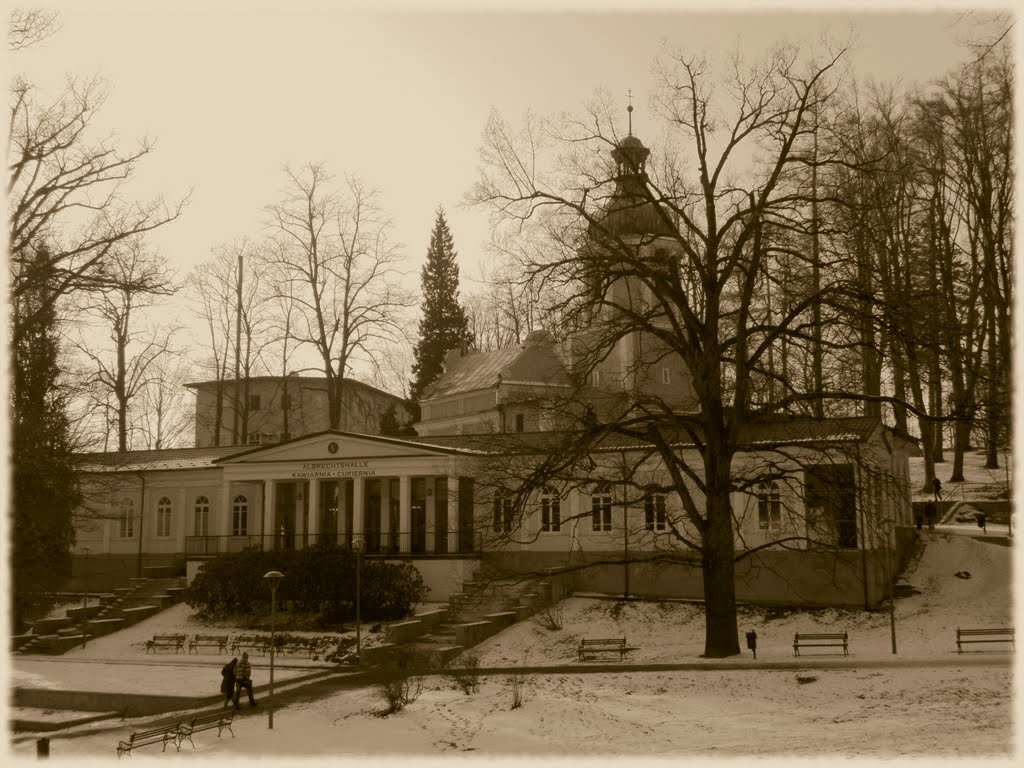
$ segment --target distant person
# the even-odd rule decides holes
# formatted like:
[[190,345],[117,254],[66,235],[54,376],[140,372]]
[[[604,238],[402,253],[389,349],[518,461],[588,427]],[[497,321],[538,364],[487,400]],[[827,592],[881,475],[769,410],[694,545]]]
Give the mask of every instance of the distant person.
[[234,697],[236,678],[236,669],[238,660],[236,656],[222,668],[222,681],[220,689],[225,695],[224,708],[230,705]]
[[942,497],[941,495],[942,485],[941,481],[936,477],[933,480],[933,487],[935,499],[936,501],[940,501]]
[[241,660],[238,663],[235,670],[236,684],[234,695],[234,705],[236,710],[240,709],[239,702],[241,692],[243,688],[247,690],[250,706],[257,706],[253,696],[253,687],[251,677],[251,666],[249,661],[247,652],[243,652]]
[[926,504],[925,511],[925,515],[929,530],[934,532],[934,526],[937,513],[936,505],[934,501],[930,501]]

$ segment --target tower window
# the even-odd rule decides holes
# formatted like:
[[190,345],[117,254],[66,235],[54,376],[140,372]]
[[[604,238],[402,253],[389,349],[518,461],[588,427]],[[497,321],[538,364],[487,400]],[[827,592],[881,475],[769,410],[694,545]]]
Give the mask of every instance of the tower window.
[[515,432],[524,432],[524,414],[516,414],[515,419]]
[[671,383],[671,373],[669,367],[662,367],[662,383],[667,385]]
[[596,387],[600,385],[600,371],[594,370],[591,374],[591,384]]
[[259,394],[250,394],[249,397],[249,409],[253,411],[257,411],[261,409],[261,398]]

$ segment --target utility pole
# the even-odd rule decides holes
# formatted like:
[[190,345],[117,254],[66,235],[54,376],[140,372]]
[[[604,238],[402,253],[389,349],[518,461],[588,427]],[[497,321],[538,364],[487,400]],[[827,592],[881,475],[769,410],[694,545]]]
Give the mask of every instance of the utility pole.
[[243,255],[239,252],[236,286],[236,327],[235,350],[234,391],[233,423],[232,432],[233,445],[239,445],[240,389],[240,346],[242,289],[243,273]]

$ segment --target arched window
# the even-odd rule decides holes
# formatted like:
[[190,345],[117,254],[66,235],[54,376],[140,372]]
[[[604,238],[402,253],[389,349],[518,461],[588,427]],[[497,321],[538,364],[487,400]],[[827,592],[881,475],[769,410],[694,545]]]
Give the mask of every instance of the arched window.
[[134,538],[134,501],[128,497],[124,497],[120,502],[119,527],[119,533],[121,538]]
[[210,504],[207,496],[198,496],[195,501],[194,508],[194,518],[193,533],[197,536],[208,536],[209,514]]
[[612,502],[610,485],[604,484],[596,487],[591,497],[592,519],[592,531],[612,531],[612,526],[611,516],[612,510]]
[[246,495],[240,494],[234,497],[232,509],[232,535],[237,536],[243,536],[248,535],[248,504]]
[[644,498],[645,527],[649,531],[664,531],[667,529],[666,494],[657,492],[648,492]]
[[763,530],[775,529],[781,527],[781,503],[777,482],[760,484],[758,494],[758,516],[759,528]]
[[503,488],[499,488],[494,492],[493,505],[493,524],[494,532],[500,533],[502,532],[506,533],[511,532],[514,507],[514,500],[510,490]]
[[541,511],[541,532],[556,532],[560,531],[561,522],[560,511],[560,499],[558,494],[552,487],[545,487],[542,492],[540,497]]
[[169,497],[164,496],[159,499],[157,506],[157,537],[171,537],[172,505]]

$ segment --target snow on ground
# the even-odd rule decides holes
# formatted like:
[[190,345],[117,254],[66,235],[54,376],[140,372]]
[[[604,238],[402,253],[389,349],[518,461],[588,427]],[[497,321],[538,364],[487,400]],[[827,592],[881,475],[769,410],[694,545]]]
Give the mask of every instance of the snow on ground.
[[[767,669],[644,671],[574,674],[561,669],[524,676],[521,708],[512,709],[512,684],[504,673],[484,678],[479,692],[466,696],[443,676],[424,677],[422,694],[401,713],[378,718],[382,702],[373,687],[343,690],[322,699],[279,707],[272,732],[263,709],[243,710],[234,726],[235,739],[207,731],[177,753],[142,752],[163,761],[304,756],[436,757],[555,756],[734,756],[950,757],[1009,756],[1012,749],[1012,667],[1001,663],[1006,651],[976,651],[959,658],[955,651],[955,626],[1004,625],[1011,616],[1009,576],[1011,548],[942,530],[924,537],[928,545],[905,579],[921,593],[896,601],[899,660],[992,660],[987,665],[844,669],[816,668],[811,658],[801,670]],[[698,605],[676,602],[623,602],[575,597],[563,602],[561,630],[546,630],[533,620],[523,621],[475,648],[484,666],[555,665],[586,667],[575,660],[575,645],[580,637],[624,636],[633,647],[632,662],[701,662],[704,623]],[[792,632],[847,628],[854,660],[891,658],[888,614],[838,610],[790,611],[743,608],[739,629],[757,629],[759,661],[792,661]],[[186,606],[179,606],[72,653],[101,667],[103,658],[146,662],[120,665],[117,675],[141,687],[156,661],[139,650],[140,642],[160,630],[195,631]],[[153,718],[80,726],[76,738],[51,734],[51,759],[113,758],[116,741]],[[161,654],[164,673],[211,687],[219,676],[216,654],[180,667],[184,657]],[[10,748],[15,759],[34,756],[34,735],[18,735]],[[265,683],[266,662],[257,657],[256,684]],[[50,674],[60,676],[61,663],[49,662]],[[30,661],[15,659],[14,673]],[[971,579],[956,578],[956,571],[969,571]]]
[[[985,469],[985,455],[984,450],[978,449],[964,453],[964,481],[956,483],[948,482],[953,466],[953,451],[948,449],[945,453],[945,461],[935,464],[935,474],[942,484],[942,496],[944,500],[958,501],[976,499],[993,499],[1006,498],[1006,490],[1012,478],[1013,458],[1012,454],[998,454],[999,468],[993,469]],[[910,482],[913,501],[923,501],[933,498],[931,489],[924,489],[924,461],[922,457],[910,458]]]

